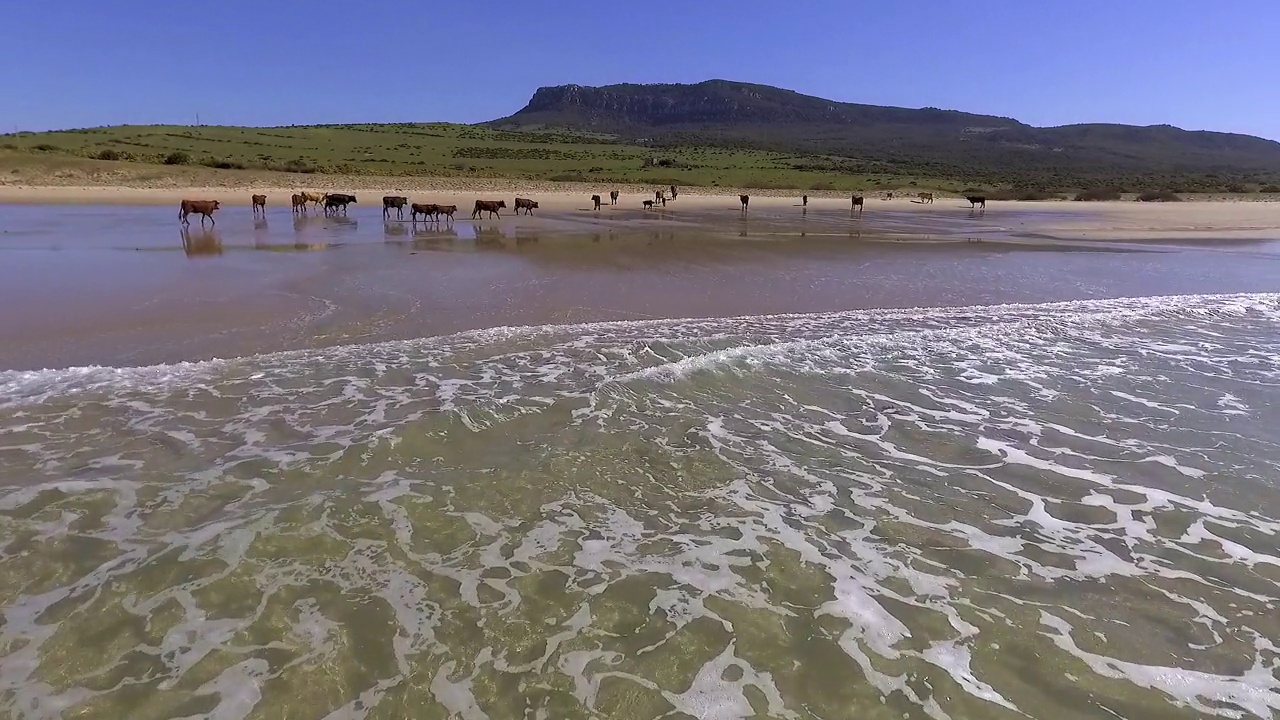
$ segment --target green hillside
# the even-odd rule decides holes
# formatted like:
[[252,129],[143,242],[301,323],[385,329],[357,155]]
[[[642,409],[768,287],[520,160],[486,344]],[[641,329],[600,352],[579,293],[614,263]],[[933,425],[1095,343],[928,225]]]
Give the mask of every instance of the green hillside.
[[1242,135],[1186,131],[1167,126],[1080,125],[1039,129],[1011,119],[946,110],[894,108],[835,102],[766,86],[713,81],[696,85],[621,85],[598,88],[567,86],[540,89],[525,108],[507,118],[480,125],[430,123],[330,125],[262,128],[163,126],[124,126],[0,136],[0,183],[4,169],[28,183],[83,161],[96,177],[111,177],[110,166],[142,172],[151,178],[182,175],[175,168],[207,166],[233,172],[275,171],[353,176],[499,178],[522,180],[844,191],[911,189],[1007,191],[1012,197],[1032,191],[1065,192],[1087,188],[1231,193],[1280,190],[1280,143]]

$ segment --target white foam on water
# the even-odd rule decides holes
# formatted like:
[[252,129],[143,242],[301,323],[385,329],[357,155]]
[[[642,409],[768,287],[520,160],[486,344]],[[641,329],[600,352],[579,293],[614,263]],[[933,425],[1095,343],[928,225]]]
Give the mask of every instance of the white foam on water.
[[[1273,499],[1278,451],[1264,412],[1280,382],[1274,330],[1280,325],[1280,295],[1098,300],[1065,304],[503,328],[452,336],[150,368],[92,368],[0,376],[0,424],[14,439],[0,449],[0,570],[10,577],[0,630],[0,708],[24,719],[98,709],[115,691],[84,689],[141,647],[161,658],[149,687],[218,698],[207,718],[241,718],[266,709],[269,681],[299,670],[375,662],[377,681],[315,698],[314,716],[365,718],[405,687],[427,684],[435,710],[466,718],[499,717],[510,704],[494,688],[564,689],[590,715],[628,684],[688,715],[723,718],[832,716],[898,707],[939,719],[984,702],[994,711],[1053,718],[1065,708],[1036,706],[998,668],[997,644],[1036,643],[1047,671],[1079,661],[1080,692],[1068,700],[1083,714],[1114,680],[1211,717],[1269,716],[1278,708],[1274,627],[1280,524]],[[67,682],[50,667],[68,659],[64,636],[118,609],[163,628],[159,648],[143,648],[103,627],[102,659],[76,657],[84,674]],[[807,675],[835,656],[847,662],[848,687],[824,689]],[[1185,661],[1186,671],[1137,661],[1134,638]],[[390,647],[353,648],[357,628],[376,621],[387,627]],[[670,654],[692,662],[675,681],[646,670]],[[1234,677],[1193,668],[1225,659],[1254,669]],[[227,669],[192,688],[193,671],[211,661]],[[290,657],[280,666],[241,656],[267,650]],[[793,627],[808,628],[804,646],[784,642]],[[230,586],[245,603],[217,604]],[[547,706],[524,708],[530,717],[550,716]]]
[[1055,632],[1046,633],[1058,647],[1086,663],[1093,672],[1103,677],[1126,680],[1136,685],[1160,691],[1173,698],[1181,705],[1205,714],[1233,718],[1256,717],[1260,718],[1273,717],[1280,711],[1280,694],[1275,673],[1280,665],[1273,661],[1271,668],[1257,664],[1242,676],[1234,677],[1176,668],[1136,664],[1087,652],[1078,647],[1072,638],[1070,624],[1045,611],[1040,612],[1041,623]]

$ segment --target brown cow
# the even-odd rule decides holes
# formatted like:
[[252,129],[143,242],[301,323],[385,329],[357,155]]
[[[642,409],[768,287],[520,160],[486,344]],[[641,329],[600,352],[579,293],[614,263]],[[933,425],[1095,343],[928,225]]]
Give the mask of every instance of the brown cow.
[[326,195],[322,193],[303,192],[301,195],[304,200],[304,203],[309,202],[317,206],[324,204]]
[[384,220],[389,219],[389,214],[391,209],[397,210],[397,220],[403,220],[403,210],[408,201],[408,197],[398,196],[383,196],[384,212]]
[[920,192],[917,197],[921,203],[926,204],[930,204],[934,203],[935,198],[933,193],[929,192]]
[[616,205],[619,198],[619,191],[614,190],[610,192],[611,205]]
[[491,219],[495,214],[500,219],[500,214],[499,209],[503,209],[507,207],[504,200],[494,201],[489,201],[477,200],[473,210],[472,219],[477,219],[482,212],[488,212]]
[[515,207],[516,214],[520,214],[520,210],[524,209],[528,215],[532,215],[532,210],[539,207],[538,202],[523,198],[516,198],[514,207]]
[[439,211],[439,206],[435,204],[426,204],[414,203],[410,205],[411,213],[411,221],[417,223],[417,215],[421,214],[425,219],[430,218],[434,219],[437,215]]
[[966,198],[971,204],[971,208],[979,207],[985,210],[986,206],[986,196],[967,196]]
[[598,211],[601,209],[602,201],[601,195],[592,195],[591,197],[594,206],[594,210]]
[[654,201],[650,200],[644,200],[642,204],[645,210],[651,210],[654,205]]
[[260,212],[265,215],[266,208],[267,196],[265,195],[253,194],[251,198],[253,210],[255,216]]
[[307,205],[307,200],[303,194],[293,194],[291,197],[292,209],[294,213],[305,212]]
[[435,217],[438,221],[440,215],[444,215],[448,217],[449,221],[452,222],[454,218],[454,213],[458,210],[458,206],[454,205],[436,205]]
[[677,185],[670,185],[671,200],[676,200],[678,196]]
[[851,214],[856,210],[860,216],[864,208],[864,197],[859,195],[854,195],[851,199]]
[[188,215],[192,213],[198,213],[202,215],[201,223],[204,224],[205,219],[209,219],[212,224],[216,225],[216,221],[213,217],[213,213],[221,207],[219,201],[185,200],[185,199],[180,202],[180,209],[179,218],[184,225],[189,224]]
[[739,197],[742,207],[742,211],[745,212],[749,209],[748,208],[750,197],[749,195],[740,195]]

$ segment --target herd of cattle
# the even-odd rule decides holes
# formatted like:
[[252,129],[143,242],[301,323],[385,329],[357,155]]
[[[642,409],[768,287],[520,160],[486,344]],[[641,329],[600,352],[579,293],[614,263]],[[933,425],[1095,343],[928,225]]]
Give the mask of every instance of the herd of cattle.
[[[412,221],[416,223],[420,215],[424,221],[439,222],[443,217],[451,222],[458,209],[457,205],[410,203],[408,198],[403,196],[383,196],[383,219],[388,219],[394,210],[398,220],[402,220],[405,206],[410,208]],[[357,197],[351,194],[302,192],[293,194],[291,200],[293,213],[306,213],[309,207],[323,207],[325,215],[347,214],[348,205],[357,203]],[[187,200],[183,199],[180,205],[179,220],[188,225],[190,214],[200,214],[202,226],[206,219],[215,224],[213,213],[221,208],[218,200]],[[471,217],[478,220],[485,212],[489,218],[496,217],[501,218],[500,210],[508,208],[504,200],[476,200]],[[654,199],[642,201],[643,208],[648,211],[660,203],[664,208],[669,200],[674,201],[678,196],[678,187],[671,185],[669,198],[665,190],[655,191]],[[514,198],[515,213],[531,215],[539,206],[538,202],[525,198]],[[254,194],[251,199],[254,215],[266,213],[267,195]],[[851,211],[861,214],[865,206],[865,198],[854,194],[851,198]],[[965,196],[973,208],[986,208],[986,196]],[[917,202],[931,205],[934,201],[934,193],[920,192],[917,196]],[[739,195],[742,212],[747,212],[751,196]],[[616,190],[609,192],[610,205],[617,205],[621,193]],[[603,203],[601,195],[591,195],[595,211],[599,210]],[[802,204],[808,207],[808,195],[803,195]]]

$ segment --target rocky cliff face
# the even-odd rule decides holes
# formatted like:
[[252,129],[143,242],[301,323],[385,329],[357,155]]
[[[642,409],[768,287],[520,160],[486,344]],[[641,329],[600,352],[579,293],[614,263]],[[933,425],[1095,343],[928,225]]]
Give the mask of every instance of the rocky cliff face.
[[568,85],[539,88],[526,107],[511,117],[511,121],[534,119],[544,122],[558,120],[568,123],[612,124],[638,126],[766,124],[799,124],[854,125],[873,123],[929,124],[943,126],[1016,127],[1021,124],[1009,119],[932,109],[910,109],[839,103],[772,87],[716,80],[692,85],[665,84],[643,85],[626,84],[601,87]]
[[902,166],[911,172],[964,174],[975,168],[999,175],[1056,178],[1101,174],[1122,179],[1150,173],[1265,173],[1268,178],[1280,172],[1280,143],[1246,135],[1184,130],[1168,126],[1080,125],[1038,128],[1007,118],[931,108],[912,109],[837,102],[763,85],[714,80],[692,85],[671,84],[588,86],[570,85],[540,88],[523,110],[489,125],[507,129],[562,128],[615,134],[623,138],[670,145],[694,144],[744,146],[791,152],[910,163]]

